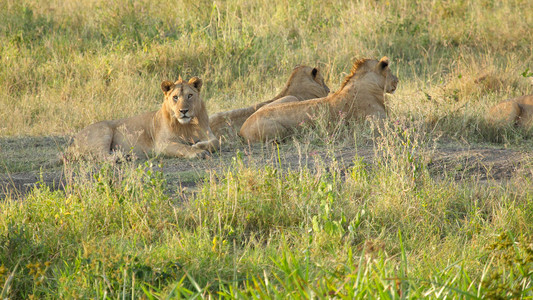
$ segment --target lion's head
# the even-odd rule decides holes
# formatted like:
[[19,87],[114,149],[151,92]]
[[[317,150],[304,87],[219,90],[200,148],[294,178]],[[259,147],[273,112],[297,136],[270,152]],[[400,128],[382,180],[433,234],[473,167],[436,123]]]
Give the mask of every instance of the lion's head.
[[399,80],[395,75],[393,75],[389,67],[389,58],[384,57],[379,60],[369,59],[360,59],[354,63],[351,74],[347,76],[340,90],[354,77],[357,78],[364,78],[366,82],[370,82],[376,85],[378,89],[382,90],[387,93],[394,93],[397,87]]
[[383,88],[386,93],[394,93],[397,87],[399,80],[396,76],[392,74],[391,70],[389,67],[389,60],[387,57],[383,57],[377,64],[375,68],[375,72],[381,75],[380,82],[381,83],[383,84]]
[[285,88],[280,94],[281,97],[289,95],[295,96],[301,100],[325,97],[331,91],[325,83],[324,78],[321,73],[317,68],[306,66],[297,66],[293,70]]
[[165,97],[165,105],[171,114],[172,118],[177,119],[180,124],[185,125],[189,124],[195,117],[199,117],[200,113],[202,113],[202,109],[203,105],[200,96],[200,90],[202,86],[202,81],[200,78],[196,77],[191,78],[188,82],[183,81],[180,76],[178,80],[174,83],[167,81],[163,81],[160,88],[163,90]]

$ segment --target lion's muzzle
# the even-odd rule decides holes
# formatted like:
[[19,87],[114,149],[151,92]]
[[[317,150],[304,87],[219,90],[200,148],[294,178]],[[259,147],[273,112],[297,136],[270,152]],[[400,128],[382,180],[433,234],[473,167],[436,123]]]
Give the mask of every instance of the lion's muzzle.
[[177,118],[179,123],[184,125],[189,124],[192,118],[192,116],[190,116],[189,111],[188,109],[180,109],[179,112],[178,118]]
[[389,85],[386,92],[392,94],[396,91],[399,80],[395,78]]

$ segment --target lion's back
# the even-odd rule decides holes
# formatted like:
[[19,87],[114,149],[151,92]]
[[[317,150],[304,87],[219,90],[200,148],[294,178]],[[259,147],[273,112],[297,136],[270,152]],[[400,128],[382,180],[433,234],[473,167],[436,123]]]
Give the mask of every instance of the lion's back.
[[490,109],[487,115],[487,120],[493,125],[510,125],[515,124],[523,126],[533,126],[533,95],[525,95],[503,101],[497,104]]

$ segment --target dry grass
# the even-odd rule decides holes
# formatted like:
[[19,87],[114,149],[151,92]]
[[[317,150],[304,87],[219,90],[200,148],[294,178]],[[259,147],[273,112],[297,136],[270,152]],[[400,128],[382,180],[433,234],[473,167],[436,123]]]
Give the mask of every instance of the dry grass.
[[[527,69],[533,70],[531,49],[533,41],[528,34],[532,21],[530,1],[514,1],[503,4],[480,0],[465,2],[351,2],[332,4],[313,1],[309,2],[257,1],[252,5],[244,1],[218,2],[156,2],[141,1],[108,3],[104,1],[50,1],[45,4],[37,1],[7,2],[1,3],[3,23],[0,28],[1,51],[0,100],[2,125],[0,135],[7,136],[20,135],[69,134],[97,120],[129,116],[143,111],[157,109],[162,97],[158,87],[160,81],[181,76],[200,76],[207,82],[204,96],[212,113],[257,102],[272,96],[280,89],[293,66],[303,64],[320,66],[330,86],[335,91],[355,57],[391,57],[394,69],[401,80],[400,88],[391,101],[391,112],[398,115],[410,114],[422,119],[440,109],[446,113],[467,102],[472,103],[476,115],[482,115],[487,106],[505,98],[528,93],[533,90],[530,81],[522,76]],[[426,93],[433,99],[426,104]]]

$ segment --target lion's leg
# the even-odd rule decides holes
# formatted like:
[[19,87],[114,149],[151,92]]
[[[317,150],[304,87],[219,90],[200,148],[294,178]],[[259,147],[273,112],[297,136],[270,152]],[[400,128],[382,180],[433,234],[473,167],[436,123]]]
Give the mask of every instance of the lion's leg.
[[282,124],[278,122],[271,122],[270,127],[269,129],[261,133],[261,140],[265,142],[274,142],[276,143],[281,142],[293,132],[291,127],[287,127]]
[[207,158],[210,154],[208,151],[180,143],[171,142],[159,145],[158,144],[157,151],[159,153],[168,156],[176,157],[191,158]]
[[253,120],[251,119],[247,120],[243,125],[239,133],[241,137],[250,142],[269,141],[274,140],[279,138],[282,139],[286,137],[289,132],[286,126],[282,125],[281,123],[274,120],[269,120],[254,118]]
[[213,133],[210,128],[208,128],[207,133],[207,140],[198,142],[192,146],[192,147],[200,149],[207,150],[210,152],[214,152],[218,150],[219,147],[220,149],[220,141]]
[[510,101],[506,101],[501,103],[500,103],[490,109],[488,116],[489,122],[496,125],[497,124],[501,125],[506,124],[515,124],[519,119],[522,113],[522,109],[516,102]]
[[217,138],[228,133],[228,130],[234,129],[232,130],[238,131],[246,120],[249,117],[256,111],[254,107],[247,107],[224,112],[217,113],[209,117],[209,125],[212,131]]

